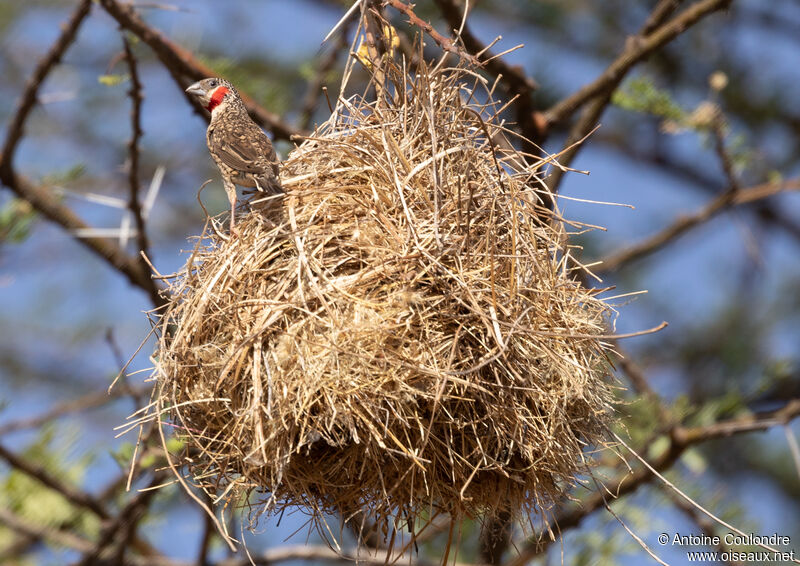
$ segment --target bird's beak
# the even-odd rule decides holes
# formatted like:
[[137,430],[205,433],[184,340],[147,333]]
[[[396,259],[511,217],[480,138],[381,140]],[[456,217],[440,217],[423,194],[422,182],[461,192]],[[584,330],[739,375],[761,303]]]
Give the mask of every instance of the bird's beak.
[[199,82],[198,82],[189,86],[185,91],[188,94],[197,96],[201,97],[205,95],[205,91],[202,87]]

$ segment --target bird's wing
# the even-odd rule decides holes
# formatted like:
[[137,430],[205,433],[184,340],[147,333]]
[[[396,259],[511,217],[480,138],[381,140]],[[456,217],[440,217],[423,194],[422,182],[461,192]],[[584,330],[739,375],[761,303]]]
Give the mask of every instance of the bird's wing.
[[217,125],[209,133],[212,150],[217,158],[232,169],[242,173],[259,174],[264,172],[265,160],[270,162],[270,165],[277,164],[277,157],[274,149],[268,137],[259,127],[252,123],[234,123],[236,124]]

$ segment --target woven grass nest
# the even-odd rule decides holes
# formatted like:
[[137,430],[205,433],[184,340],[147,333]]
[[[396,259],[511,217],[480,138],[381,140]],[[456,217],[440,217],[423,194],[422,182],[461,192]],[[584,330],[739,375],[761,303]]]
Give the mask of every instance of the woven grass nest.
[[491,99],[481,79],[464,69],[433,71],[423,66],[413,76],[395,68],[376,103],[359,96],[340,101],[331,117],[286,158],[281,173],[287,196],[264,211],[256,198],[238,221],[239,236],[229,238],[207,228],[184,271],[171,282],[171,302],[159,321],[154,412],[186,446],[174,463],[186,481],[225,502],[254,504],[259,512],[301,507],[317,518],[333,512],[348,520],[365,513],[380,520],[406,522],[444,512],[456,516],[547,511],[584,470],[587,448],[602,442],[609,420],[611,390],[605,353],[610,308],[573,278],[565,223],[543,203],[550,200],[539,178],[544,161],[523,165],[518,153],[495,142],[507,133],[495,115],[502,107]]

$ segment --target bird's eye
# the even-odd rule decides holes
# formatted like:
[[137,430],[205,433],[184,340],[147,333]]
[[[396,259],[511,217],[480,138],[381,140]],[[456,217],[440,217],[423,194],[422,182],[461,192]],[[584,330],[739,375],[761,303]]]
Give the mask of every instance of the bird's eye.
[[218,84],[217,80],[213,79],[209,83],[211,87],[216,87]]

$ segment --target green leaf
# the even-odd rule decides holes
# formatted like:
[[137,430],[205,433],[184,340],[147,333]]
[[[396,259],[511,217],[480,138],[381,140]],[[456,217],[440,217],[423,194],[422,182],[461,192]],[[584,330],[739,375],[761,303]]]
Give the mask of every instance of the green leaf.
[[639,77],[630,80],[622,87],[614,92],[612,99],[612,103],[620,108],[634,112],[651,114],[662,118],[679,122],[683,121],[686,113],[672,98],[668,92],[657,88],[648,77]]
[[707,460],[702,452],[695,448],[690,448],[685,451],[681,457],[682,463],[692,472],[699,475],[703,473],[707,470],[708,466]]
[[68,184],[76,181],[82,178],[86,171],[86,166],[82,163],[77,163],[65,171],[61,171],[49,174],[43,177],[43,184],[50,185]]
[[120,75],[112,74],[106,74],[98,76],[98,82],[103,85],[111,87],[116,86],[125,82],[129,79],[129,75],[125,74]]
[[0,209],[0,242],[7,242],[18,243],[24,241],[29,236],[31,226],[37,214],[29,202],[21,199],[13,198]]
[[[68,524],[74,532],[94,535],[100,530],[97,518],[84,510],[75,506],[59,493],[45,486],[35,478],[13,468],[7,475],[0,480],[0,499],[7,509],[25,520],[34,524],[56,528]],[[54,426],[43,427],[38,439],[19,454],[26,459],[35,463],[51,475],[68,484],[80,485],[92,460],[91,456],[70,460],[71,444],[70,439],[78,437],[79,431],[59,430],[57,439]]]

